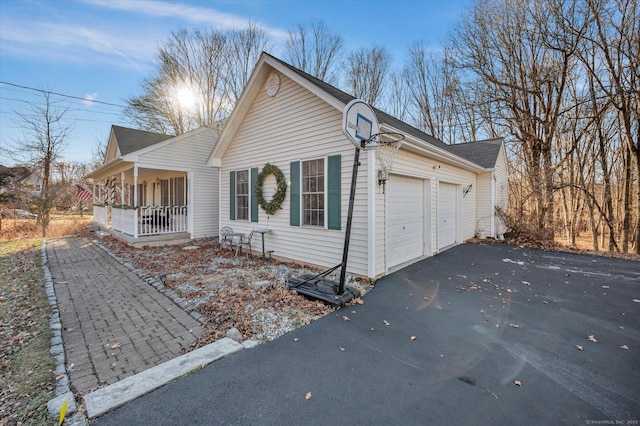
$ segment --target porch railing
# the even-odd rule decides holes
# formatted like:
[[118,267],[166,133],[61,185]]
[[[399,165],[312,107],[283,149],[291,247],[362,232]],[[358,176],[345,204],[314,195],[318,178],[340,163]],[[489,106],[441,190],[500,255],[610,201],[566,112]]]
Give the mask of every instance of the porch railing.
[[188,223],[187,206],[146,206],[138,208],[138,216],[139,224],[138,235],[151,235],[184,232],[188,232]]
[[152,235],[176,233],[188,231],[187,206],[144,206],[135,209],[112,207],[112,229],[134,237]]
[[99,225],[100,225],[104,227],[108,227],[107,212],[107,207],[105,206],[93,206],[93,221]]

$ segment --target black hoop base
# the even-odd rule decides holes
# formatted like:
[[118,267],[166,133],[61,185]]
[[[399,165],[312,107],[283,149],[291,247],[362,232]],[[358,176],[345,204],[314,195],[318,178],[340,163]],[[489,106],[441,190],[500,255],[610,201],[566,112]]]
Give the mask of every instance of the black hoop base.
[[342,307],[354,299],[360,296],[360,291],[350,286],[345,286],[341,295],[340,292],[340,283],[327,279],[322,276],[309,274],[303,274],[303,275],[289,279],[286,284],[290,290],[294,290],[298,293],[312,300],[318,300],[334,307]]

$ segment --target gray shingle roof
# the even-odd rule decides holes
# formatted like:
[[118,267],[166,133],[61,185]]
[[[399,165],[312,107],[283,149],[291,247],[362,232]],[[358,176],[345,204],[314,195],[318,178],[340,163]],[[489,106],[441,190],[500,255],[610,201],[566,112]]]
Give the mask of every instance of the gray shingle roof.
[[475,163],[486,168],[491,168],[495,167],[496,162],[501,146],[503,142],[502,138],[496,138],[494,139],[450,145],[448,145],[447,150],[452,153]]
[[[396,129],[406,135],[410,135],[437,147],[445,150],[455,155],[487,168],[494,167],[497,157],[502,139],[494,139],[486,141],[481,141],[462,144],[449,145],[442,141],[398,119],[379,109],[373,108],[378,118],[379,123],[388,125]],[[337,99],[346,104],[355,98],[355,97],[275,57],[267,53],[263,53],[299,75]]]
[[123,156],[163,141],[171,138],[174,136],[121,127],[113,125],[112,129],[120,150],[120,154]]

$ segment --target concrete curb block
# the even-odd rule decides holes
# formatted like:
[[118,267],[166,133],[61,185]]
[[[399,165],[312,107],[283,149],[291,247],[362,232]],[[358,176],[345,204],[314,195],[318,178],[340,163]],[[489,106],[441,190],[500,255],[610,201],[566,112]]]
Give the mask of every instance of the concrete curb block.
[[226,356],[244,349],[242,345],[228,338],[224,338],[215,342],[132,376],[83,396],[88,418],[92,419],[158,388],[169,382]]
[[[77,410],[77,404],[74,395],[70,389],[68,375],[66,369],[66,360],[62,336],[62,327],[53,280],[48,264],[48,259],[46,249],[47,242],[44,238],[41,247],[41,258],[45,290],[52,311],[49,323],[52,334],[50,345],[50,352],[54,358],[56,364],[55,371],[57,377],[62,377],[56,383],[55,393],[56,397],[47,403],[49,414],[55,417],[59,415],[61,407],[65,400],[69,400],[67,411],[67,415],[73,415]],[[78,414],[74,419],[73,424],[78,426],[86,424],[86,422],[83,415]],[[65,419],[65,425],[69,423]]]

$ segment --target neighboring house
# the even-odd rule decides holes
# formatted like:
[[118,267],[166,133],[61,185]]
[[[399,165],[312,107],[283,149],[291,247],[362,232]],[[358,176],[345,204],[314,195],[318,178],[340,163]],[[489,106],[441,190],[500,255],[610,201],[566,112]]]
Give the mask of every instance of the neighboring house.
[[182,242],[191,239],[218,236],[218,170],[205,166],[205,161],[217,139],[217,132],[210,128],[203,127],[178,136],[159,134],[116,126],[112,126],[107,147],[105,164],[88,175],[93,181],[94,211],[94,223],[136,246]]
[[8,167],[0,164],[0,175],[7,176],[7,181],[5,186],[0,188],[0,192],[13,192],[22,197],[39,197],[42,190],[42,177],[37,173],[33,171],[29,167],[23,166]]
[[[220,170],[220,226],[230,226],[236,231],[247,234],[253,229],[271,229],[271,233],[265,234],[265,246],[280,258],[327,267],[341,263],[354,155],[354,147],[342,131],[343,110],[353,97],[263,52],[242,96],[228,120],[206,163]],[[434,255],[479,233],[497,238],[504,230],[495,213],[495,206],[507,207],[507,160],[503,140],[498,139],[451,146],[379,110],[375,110],[381,130],[403,133],[406,139],[396,155],[385,191],[378,183],[374,152],[361,151],[347,271],[373,278],[425,257]],[[258,173],[268,162],[283,172],[289,186],[281,209],[269,217],[257,204],[255,189]],[[263,187],[263,196],[268,200],[275,190],[275,178],[270,174]],[[261,251],[261,238],[255,238],[252,245],[254,250]]]

